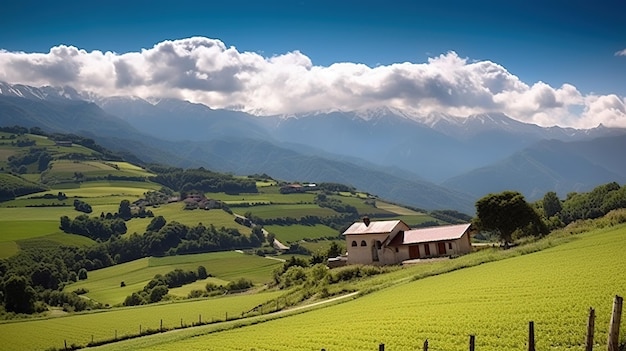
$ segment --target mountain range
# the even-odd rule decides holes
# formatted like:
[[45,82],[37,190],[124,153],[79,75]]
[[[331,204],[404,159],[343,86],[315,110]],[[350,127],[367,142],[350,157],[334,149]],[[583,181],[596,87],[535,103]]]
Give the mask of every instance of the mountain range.
[[349,111],[314,111],[306,114],[267,116],[255,116],[243,112],[211,108],[207,106],[176,99],[145,99],[129,96],[101,97],[88,92],[79,92],[70,87],[34,87],[0,82],[0,125],[18,125],[41,128],[51,132],[70,132],[90,137],[110,149],[132,153],[147,163],[155,162],[184,167],[205,167],[219,171],[240,174],[266,173],[276,178],[292,181],[342,182],[393,201],[427,209],[453,209],[472,214],[474,201],[490,192],[518,190],[530,200],[541,198],[547,191],[556,191],[561,197],[573,191],[586,191],[602,183],[613,181],[626,183],[626,163],[620,154],[626,144],[626,130],[601,126],[584,130],[555,127],[546,128],[517,121],[501,113],[480,114],[461,117],[435,113],[424,116],[415,116],[390,107]]

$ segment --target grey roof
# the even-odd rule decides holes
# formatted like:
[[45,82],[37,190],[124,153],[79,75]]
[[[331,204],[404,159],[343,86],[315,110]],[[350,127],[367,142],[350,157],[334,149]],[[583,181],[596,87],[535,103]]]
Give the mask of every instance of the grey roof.
[[388,220],[386,221],[371,221],[368,226],[361,222],[356,222],[351,225],[347,230],[343,232],[343,235],[366,234],[371,234],[390,233],[400,224],[404,230],[408,230],[410,228],[401,220]]

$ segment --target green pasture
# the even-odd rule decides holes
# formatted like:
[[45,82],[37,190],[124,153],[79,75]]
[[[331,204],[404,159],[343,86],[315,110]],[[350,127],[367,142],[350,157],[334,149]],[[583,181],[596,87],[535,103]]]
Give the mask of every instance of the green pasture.
[[[586,233],[569,242],[545,250],[396,285],[338,305],[284,318],[196,337],[182,339],[158,344],[152,338],[150,347],[142,349],[138,339],[135,350],[248,350],[373,350],[382,342],[390,350],[419,350],[427,338],[431,350],[463,350],[467,348],[468,335],[476,335],[476,349],[490,351],[527,349],[528,321],[534,321],[536,346],[538,350],[584,350],[588,310],[591,305],[596,309],[595,335],[596,349],[605,349],[614,295],[624,296],[626,292],[626,271],[623,264],[623,254],[626,250],[626,225]],[[117,345],[111,345],[104,350],[115,350]],[[282,339],[275,335],[288,335]],[[299,329],[306,333],[295,333]],[[621,342],[626,341],[622,333]]]
[[[355,207],[360,215],[368,214],[373,217],[380,216],[392,216],[397,214],[381,208],[377,207],[364,203],[367,199],[354,196],[343,196],[335,195],[330,198],[334,198],[344,203]],[[376,203],[378,204],[378,200]]]
[[[266,189],[271,189],[272,187],[262,188],[259,193],[245,193],[233,195],[234,194],[216,193],[206,193],[207,198],[210,198],[222,201],[228,204],[250,203],[251,204],[288,204],[309,203],[313,203],[316,194],[308,193],[286,194],[281,194],[277,192],[266,192]],[[239,210],[239,208],[233,207],[233,210]]]
[[[184,203],[169,203],[171,204],[162,205],[158,207],[152,207],[148,209],[153,212],[155,216],[163,216],[169,222],[175,221],[190,226],[195,226],[201,223],[205,226],[213,225],[217,228],[225,227],[226,228],[235,228],[241,233],[247,235],[251,234],[251,229],[234,221],[234,216],[220,209],[202,210],[204,209],[184,210]],[[134,218],[126,223],[127,225],[128,233],[144,233],[147,226],[153,218]]]
[[[66,290],[71,291],[81,288],[85,288],[89,290],[86,296],[101,303],[113,305],[122,303],[127,296],[142,289],[156,274],[165,274],[175,269],[179,269],[196,271],[199,265],[204,266],[209,274],[223,281],[230,281],[242,278],[250,279],[257,284],[262,284],[267,282],[271,279],[273,270],[279,266],[280,262],[253,255],[248,255],[232,251],[200,254],[145,258],[89,272],[88,279],[67,286]],[[122,280],[126,286],[121,287]]]
[[119,176],[125,176],[146,177],[153,174],[146,171],[139,167],[130,164],[126,162],[100,161],[87,161],[65,160],[57,160],[52,162],[51,167],[45,174],[45,178],[64,179],[73,179],[76,172],[82,173],[86,177],[103,177],[108,175]]
[[424,215],[424,213],[418,212],[407,208],[392,204],[377,200],[376,201],[376,207],[379,209],[394,213],[398,215],[407,216],[415,216]]
[[264,227],[268,232],[274,234],[278,240],[285,244],[290,243],[297,242],[303,239],[317,239],[332,236],[338,236],[339,233],[334,229],[324,225],[319,224],[310,226],[302,225],[292,225],[288,226],[270,225]]
[[430,216],[426,214],[419,214],[417,215],[407,215],[397,216],[384,219],[387,220],[394,220],[398,219],[403,221],[411,227],[415,227],[420,225],[426,222],[436,222],[442,225],[447,224],[440,220]]
[[258,206],[246,208],[246,211],[250,211],[255,216],[265,219],[286,217],[299,218],[307,216],[315,216],[324,217],[336,215],[338,214],[330,208],[322,208],[315,204],[292,204],[290,205],[276,205]]
[[[0,242],[13,241],[22,240],[47,235],[52,233],[61,232],[59,228],[59,220],[11,220],[4,216],[0,220]],[[0,213],[3,213],[5,209],[1,209]]]
[[206,285],[209,283],[215,284],[217,286],[225,286],[230,282],[228,281],[213,277],[210,277],[205,279],[194,282],[180,287],[169,289],[168,295],[169,294],[177,297],[186,298],[192,290],[201,290],[203,291],[206,290]]
[[[335,240],[324,240],[304,241],[299,243],[300,246],[304,247],[313,253],[320,252],[326,252],[330,246],[332,242],[336,242],[340,246],[344,247],[344,253],[346,244],[344,239],[337,239]],[[306,257],[305,259],[309,259],[311,257]]]
[[268,180],[266,181],[256,181],[256,184],[257,188],[261,188],[273,186],[276,186],[277,182],[272,180]]
[[211,298],[114,309],[44,319],[11,321],[0,323],[0,340],[7,349],[16,350],[45,350],[50,348],[63,349],[66,341],[68,346],[74,344],[84,346],[93,340],[95,341],[111,339],[128,335],[135,335],[139,333],[140,325],[143,332],[147,329],[159,329],[162,321],[164,328],[171,328],[180,327],[181,323],[187,326],[199,321],[217,321],[241,317],[242,312],[246,312],[265,302],[273,300],[283,292],[265,292],[257,294],[245,294]]

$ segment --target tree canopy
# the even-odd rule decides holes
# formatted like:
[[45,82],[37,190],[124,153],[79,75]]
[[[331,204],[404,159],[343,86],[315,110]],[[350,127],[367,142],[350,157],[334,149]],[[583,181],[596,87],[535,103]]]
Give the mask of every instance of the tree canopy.
[[476,204],[477,212],[477,219],[475,223],[479,229],[496,231],[500,237],[500,239],[506,243],[512,242],[513,233],[517,230],[525,230],[534,235],[542,235],[547,233],[547,228],[537,213],[526,201],[523,195],[518,192],[509,191],[505,191],[497,194],[490,194],[478,200]]

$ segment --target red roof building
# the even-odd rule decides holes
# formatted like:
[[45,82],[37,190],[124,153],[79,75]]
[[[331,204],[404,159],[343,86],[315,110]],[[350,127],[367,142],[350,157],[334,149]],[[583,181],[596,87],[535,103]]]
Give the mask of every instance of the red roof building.
[[469,235],[471,224],[452,225],[415,229],[410,229],[402,220],[386,221],[374,221],[364,218],[363,222],[354,222],[343,234],[346,240],[348,255],[347,264],[370,264],[377,265],[400,264],[405,261],[419,259],[456,256],[471,252],[472,248]]

